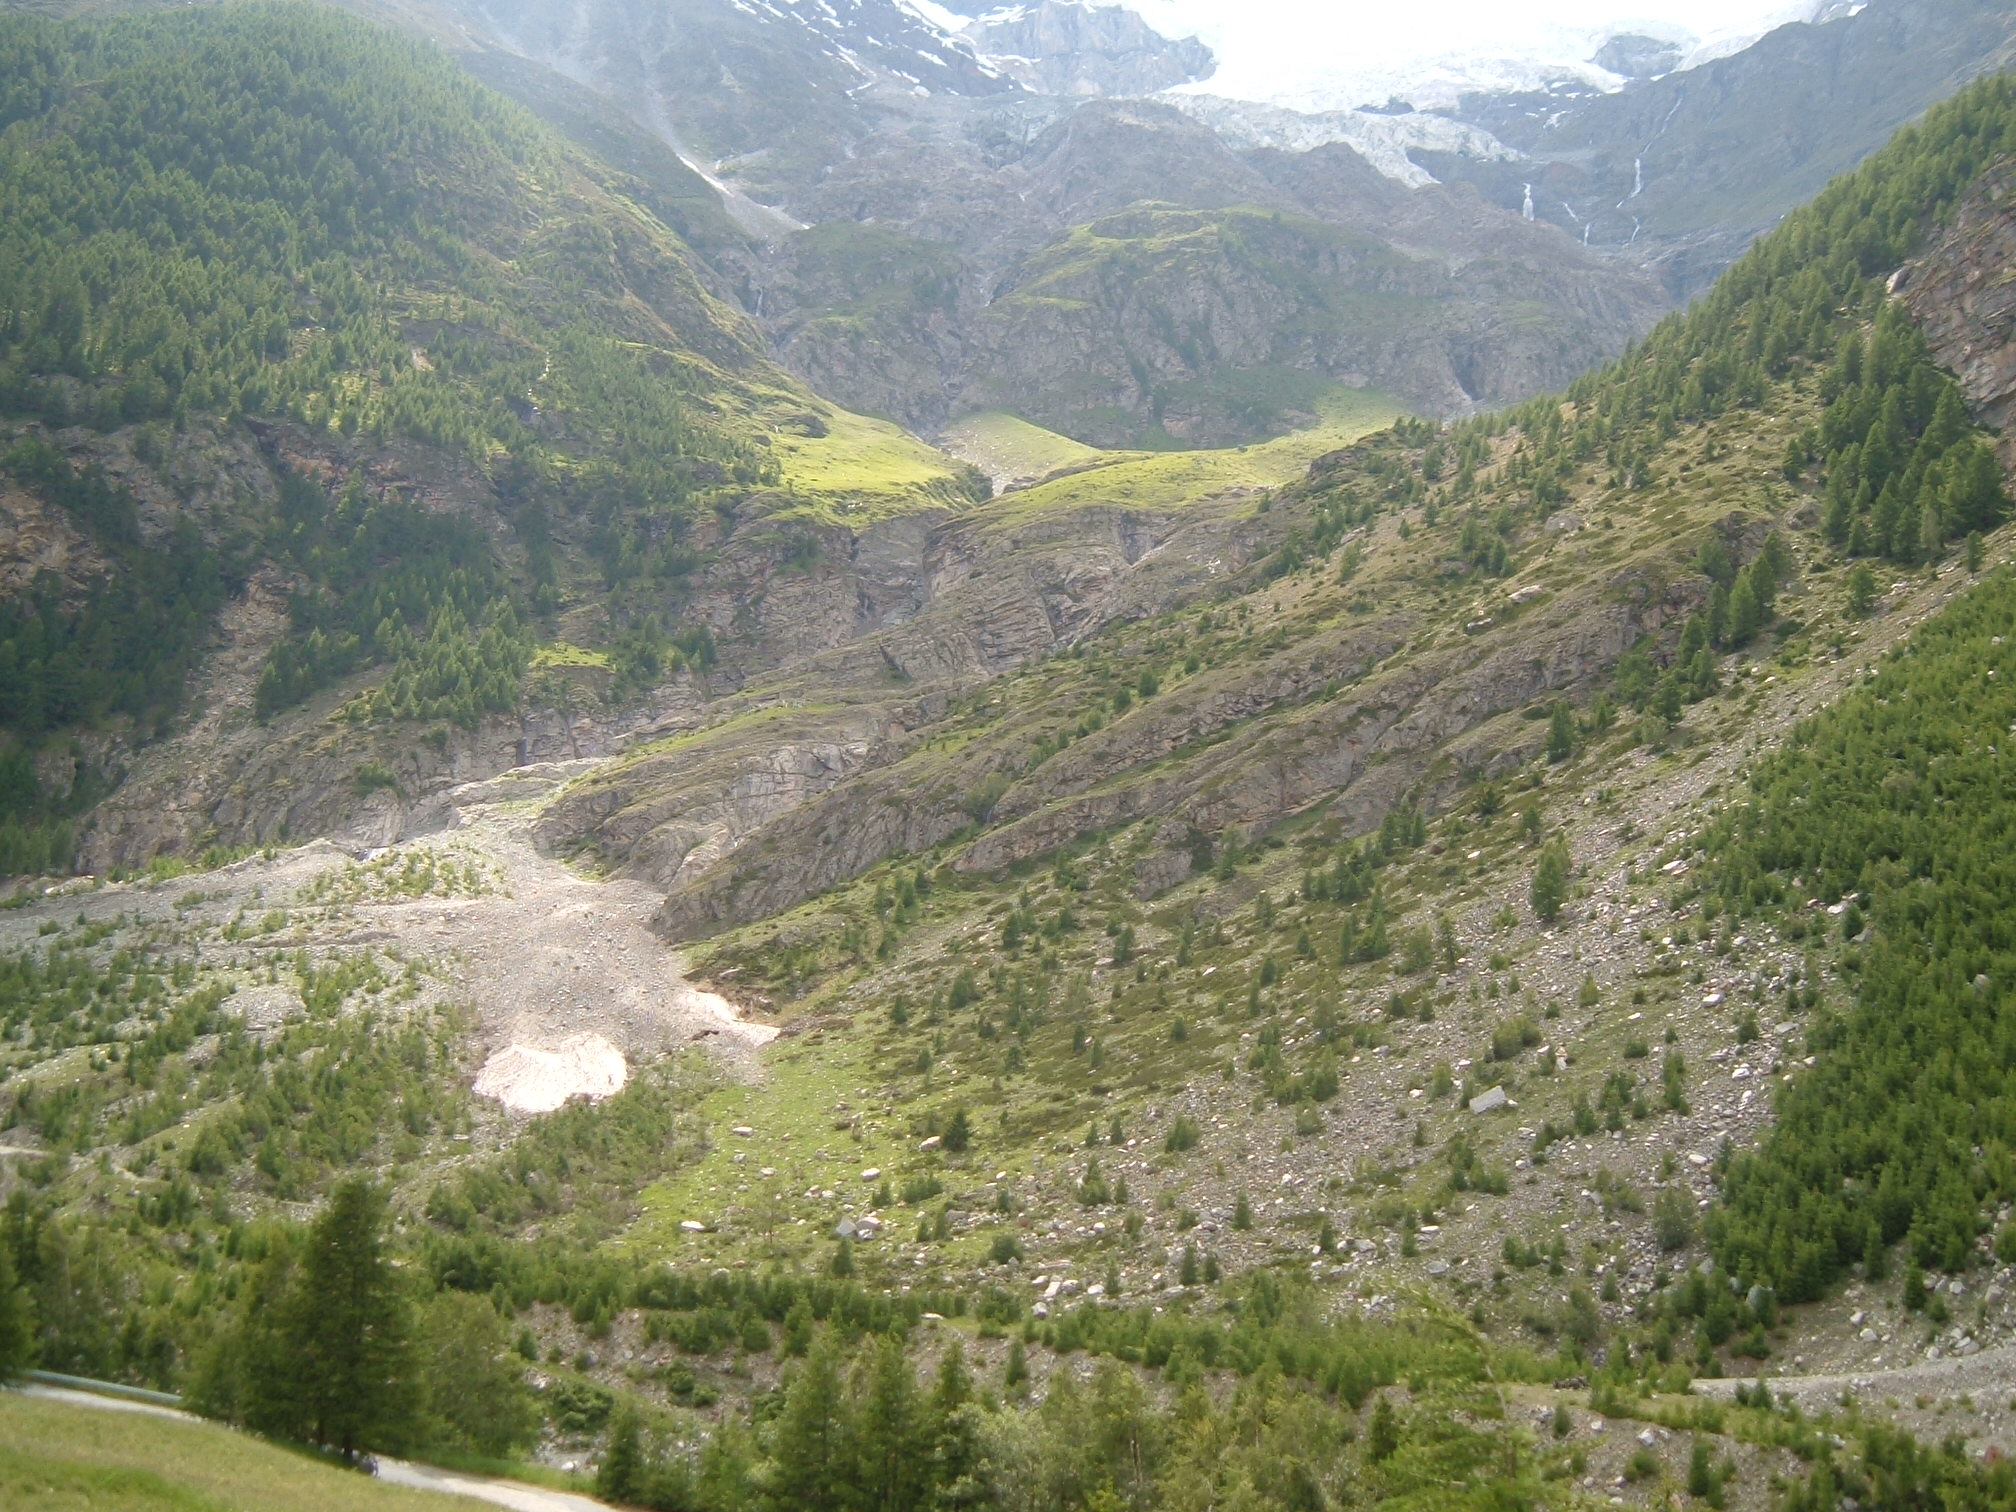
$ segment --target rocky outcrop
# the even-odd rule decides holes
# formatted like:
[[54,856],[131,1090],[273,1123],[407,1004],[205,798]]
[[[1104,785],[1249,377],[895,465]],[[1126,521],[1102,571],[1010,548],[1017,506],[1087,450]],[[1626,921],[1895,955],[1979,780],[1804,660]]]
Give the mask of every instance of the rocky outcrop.
[[1180,516],[1150,515],[1096,506],[1018,521],[984,513],[945,522],[934,534],[921,587],[928,600],[916,617],[750,686],[716,706],[704,728],[641,750],[562,796],[541,821],[542,841],[557,848],[587,846],[603,864],[668,888],[661,926],[682,935],[792,905],[898,851],[930,848],[970,822],[968,789],[990,771],[1020,758],[1022,743],[967,742],[949,762],[935,744],[957,696],[1116,623],[1157,613],[1217,587],[1278,541],[1288,522],[1252,514],[1243,496],[1193,504]]
[[[547,816],[555,834],[592,825],[602,859],[668,886],[657,924],[672,938],[691,938],[790,909],[890,856],[935,847],[982,821],[950,861],[955,870],[990,874],[1142,821],[1158,821],[1135,869],[1144,896],[1182,879],[1197,837],[1259,830],[1325,804],[1355,831],[1407,796],[1431,806],[1474,777],[1532,757],[1545,725],[1519,716],[1557,695],[1578,696],[1607,677],[1617,658],[1643,636],[1667,634],[1706,597],[1705,578],[1630,567],[1484,616],[1466,632],[1438,629],[1400,605],[1306,628],[1291,640],[1249,647],[1225,665],[1203,669],[1056,750],[1056,736],[1083,708],[1017,692],[1018,679],[995,683],[984,704],[886,700],[872,711],[889,722],[879,741],[864,731],[851,772],[796,781],[791,805],[735,800],[766,757],[746,732],[725,727],[642,760],[607,782],[593,779]],[[1130,566],[1113,565],[1103,597],[1109,626],[1128,599],[1168,611],[1213,580],[1197,570],[1243,544],[1245,562],[1297,523],[1292,509],[1237,520],[1185,522]],[[913,634],[947,635],[1008,582],[1038,582],[1035,562],[980,552],[960,590],[875,645]],[[1070,622],[1059,608],[1073,596],[1052,588],[1048,613],[1071,636],[1099,627],[1097,612]],[[692,843],[695,815],[715,827],[702,848]],[[1047,676],[1030,646],[1021,678]],[[1052,525],[1091,540],[1090,519]],[[1754,552],[1756,521],[1731,541]],[[805,736],[795,726],[777,744],[798,750]],[[653,848],[667,834],[678,862]]]
[[1296,424],[1295,394],[1331,380],[1382,387],[1426,413],[1459,413],[1567,383],[1596,356],[1619,350],[1663,312],[1667,297],[1652,278],[1579,247],[1558,229],[1497,211],[1470,187],[1410,189],[1376,173],[1349,147],[1234,153],[1204,124],[1156,102],[1094,101],[1051,120],[1014,118],[1038,129],[988,162],[972,141],[926,132],[899,142],[869,141],[793,205],[799,215],[822,222],[778,251],[762,314],[785,359],[840,398],[928,430],[969,411],[1001,407],[1096,444],[1234,444]]
[[1609,38],[1590,60],[1599,67],[1629,79],[1655,78],[1673,71],[1682,62],[1682,50],[1676,43],[1636,33],[1622,33]]
[[[1425,413],[1460,413],[1568,383],[1595,350],[1622,348],[1659,308],[1651,288],[1584,269],[1559,277],[1543,257],[1518,255],[1540,237],[1561,243],[1553,229],[1505,234],[1495,256],[1429,258],[1321,221],[1274,212],[1139,207],[1094,222],[1023,263],[987,310],[978,329],[987,354],[969,382],[969,408],[1006,408],[1095,444],[1125,445],[1157,430],[1192,445],[1231,445],[1250,436],[1256,411],[1280,413],[1294,374],[1394,393]],[[1548,250],[1573,270],[1581,253],[1557,244]]]
[[[958,855],[956,868],[987,873],[1053,850],[1081,835],[1164,814],[1186,832],[1259,831],[1319,801],[1375,819],[1471,733],[1546,696],[1577,692],[1608,671],[1623,651],[1698,599],[1684,590],[1671,602],[1640,604],[1607,592],[1558,600],[1545,617],[1392,661],[1416,627],[1402,616],[1309,638],[1290,655],[1151,704],[1043,766],[996,811],[997,824]],[[1498,761],[1506,744],[1529,755],[1538,733],[1529,726],[1503,731],[1499,740],[1465,748],[1447,783],[1454,786]],[[1208,741],[1190,760],[1156,766],[1169,753]],[[1358,787],[1376,770],[1379,794],[1369,802]]]
[[985,60],[1029,90],[1049,95],[1135,97],[1209,77],[1216,65],[1211,50],[1196,38],[1169,39],[1154,31],[1137,13],[1120,5],[1102,5],[1081,0],[1038,0],[1034,3],[987,10],[961,31]]
[[2001,434],[2004,464],[2016,465],[2016,286],[2016,165],[2007,164],[1984,175],[1928,250],[1895,277],[1892,288],[1906,301],[1942,365],[1958,377],[1977,418]]

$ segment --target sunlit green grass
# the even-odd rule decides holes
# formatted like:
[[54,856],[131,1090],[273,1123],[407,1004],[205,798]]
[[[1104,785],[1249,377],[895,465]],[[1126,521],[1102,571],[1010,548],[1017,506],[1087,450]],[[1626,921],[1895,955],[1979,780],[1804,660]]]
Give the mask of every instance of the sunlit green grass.
[[1004,495],[993,507],[992,516],[1006,524],[1053,512],[1101,505],[1132,510],[1171,510],[1239,488],[1262,489],[1276,487],[1301,477],[1314,459],[1387,427],[1405,412],[1398,401],[1380,391],[1338,387],[1319,402],[1317,424],[1264,442],[1222,449],[1160,453],[1123,452],[1103,454],[1113,460]]
[[1001,480],[1036,481],[1069,466],[1107,465],[1122,458],[1146,454],[1106,451],[1044,428],[1003,410],[971,414],[946,427],[943,438],[948,448]]
[[101,1410],[0,1392],[0,1506],[13,1512],[243,1512],[474,1512],[488,1504],[465,1498],[390,1486],[217,1425],[173,1420],[134,1412]]
[[857,525],[874,518],[961,503],[957,463],[892,422],[824,406],[817,415],[827,434],[807,436],[788,424],[770,436],[771,449],[780,464],[784,488],[804,498],[804,512]]

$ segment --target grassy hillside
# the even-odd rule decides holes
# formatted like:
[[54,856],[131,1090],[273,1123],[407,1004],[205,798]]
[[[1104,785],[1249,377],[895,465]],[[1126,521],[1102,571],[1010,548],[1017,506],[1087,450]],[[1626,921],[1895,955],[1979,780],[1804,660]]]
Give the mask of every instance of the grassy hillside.
[[[2005,922],[1995,898],[2003,586],[1988,583],[1752,780],[1731,753],[1787,726],[1806,686],[1840,692],[1855,645],[1892,637],[1868,618],[1888,584],[1943,601],[2010,510],[1986,440],[1873,275],[1907,253],[1935,209],[2010,143],[2010,90],[1994,82],[1955,102],[1762,245],[1703,310],[1661,328],[1643,353],[1558,400],[1438,435],[1402,426],[1270,499],[1280,547],[1224,597],[1112,630],[969,698],[888,765],[777,827],[723,872],[748,882],[855,811],[962,807],[972,824],[792,911],[715,935],[709,967],[804,1028],[766,1087],[718,1092],[718,1118],[758,1131],[654,1191],[639,1249],[814,1258],[819,1227],[869,1208],[918,1238],[917,1274],[998,1263],[1024,1246],[1055,1267],[1151,1286],[1201,1220],[1230,1265],[1286,1264],[1299,1237],[1425,1222],[1469,1234],[1456,1193],[1496,1194],[1562,1139],[1678,1120],[1645,1142],[1678,1148],[1710,1063],[1742,1054],[1776,1013],[1782,1129],[1751,1154],[1699,1150],[1695,1192],[1726,1194],[1706,1233],[1741,1286],[1811,1302],[1846,1275],[1986,1266],[2007,1188],[1993,1019]],[[1669,1158],[1609,1171],[1602,1216],[1655,1227],[1641,1181],[1668,1195],[1675,1243],[1632,1258],[1601,1234],[1586,1237],[1664,1360],[1691,1329],[1699,1369],[1729,1368],[1728,1347],[1767,1350],[1761,1312],[1738,1319],[1668,1286],[1658,1254],[1700,1240]],[[811,1231],[755,1234],[765,1186],[741,1167],[746,1150],[821,1214]],[[1235,1223],[1226,1182],[1278,1137],[1286,1197]],[[1757,802],[1698,840],[1659,787],[1727,792],[1749,779]],[[1517,1085],[1523,1128],[1470,1127],[1455,1094]],[[934,1152],[957,1116],[995,1182],[956,1181]],[[1132,462],[1075,473],[1004,500],[1028,509],[1053,489],[1097,489]],[[1572,959],[1547,943],[1563,902],[1591,893]],[[1696,923],[1626,945],[1613,937],[1655,907]],[[1536,874],[1572,833],[1581,873],[1564,864],[1543,905]],[[1519,1291],[1451,1282],[1486,1317]],[[1717,871],[1654,896],[1700,847]],[[1576,1019],[1574,1070],[1558,1044]],[[1537,1216],[1515,1200],[1501,1226]]]
[[0,1392],[0,1505],[26,1512],[384,1512],[473,1512],[489,1503],[392,1486],[213,1424],[171,1420],[135,1412],[97,1410]]
[[1010,487],[1025,485],[1066,467],[1089,465],[1108,458],[1110,454],[1002,411],[968,415],[947,426],[940,439],[947,447]]

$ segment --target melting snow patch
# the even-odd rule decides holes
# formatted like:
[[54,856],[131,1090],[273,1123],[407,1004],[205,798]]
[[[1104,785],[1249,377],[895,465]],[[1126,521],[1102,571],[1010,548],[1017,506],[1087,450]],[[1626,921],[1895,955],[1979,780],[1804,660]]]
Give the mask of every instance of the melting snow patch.
[[627,1065],[621,1052],[599,1034],[584,1034],[567,1039],[550,1051],[514,1044],[492,1055],[478,1073],[473,1088],[475,1095],[492,1098],[516,1112],[535,1113],[554,1111],[575,1095],[598,1101],[620,1091],[627,1079]]

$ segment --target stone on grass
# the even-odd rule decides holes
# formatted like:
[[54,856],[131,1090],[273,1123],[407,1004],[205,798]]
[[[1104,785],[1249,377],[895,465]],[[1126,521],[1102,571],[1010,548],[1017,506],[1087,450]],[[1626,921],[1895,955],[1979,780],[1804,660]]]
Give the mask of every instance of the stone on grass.
[[1473,1114],[1482,1114],[1505,1108],[1511,1105],[1511,1100],[1502,1086],[1495,1086],[1469,1099],[1468,1107]]

